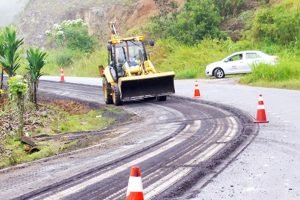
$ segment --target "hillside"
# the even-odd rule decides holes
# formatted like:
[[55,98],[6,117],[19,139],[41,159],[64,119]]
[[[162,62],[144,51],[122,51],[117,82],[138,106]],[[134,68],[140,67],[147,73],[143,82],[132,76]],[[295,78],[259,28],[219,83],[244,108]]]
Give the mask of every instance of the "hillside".
[[[117,19],[118,24],[120,31],[132,29],[134,27],[143,25],[150,17],[158,13],[158,8],[153,0],[88,0],[84,1],[78,0],[69,0],[65,1],[57,0],[46,0],[42,1],[38,0],[30,0],[27,5],[23,13],[21,13],[16,22],[18,28],[21,35],[24,36],[26,43],[42,46],[40,45],[45,43],[45,31],[51,28],[55,23],[59,23],[64,20],[82,18],[89,26],[89,32],[97,36],[101,40],[106,40],[109,32],[108,27],[108,23],[113,19]],[[181,5],[185,0],[178,0]]]

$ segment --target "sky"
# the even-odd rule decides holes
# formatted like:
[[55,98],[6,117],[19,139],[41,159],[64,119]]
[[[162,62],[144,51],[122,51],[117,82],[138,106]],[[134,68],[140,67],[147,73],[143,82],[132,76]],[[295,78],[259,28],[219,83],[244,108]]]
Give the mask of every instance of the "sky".
[[0,26],[2,26],[9,25],[13,20],[17,13],[18,14],[20,12],[28,0],[0,0]]

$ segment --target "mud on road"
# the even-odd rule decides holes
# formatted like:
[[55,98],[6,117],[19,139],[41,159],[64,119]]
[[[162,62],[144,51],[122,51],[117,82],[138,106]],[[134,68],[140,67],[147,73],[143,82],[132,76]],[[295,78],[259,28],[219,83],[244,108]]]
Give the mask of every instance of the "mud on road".
[[[138,120],[128,124],[124,124],[114,129],[110,129],[109,133],[110,137],[100,141],[98,145],[43,161],[43,160],[32,163],[23,168],[19,168],[15,170],[0,172],[0,196],[19,199],[125,199],[130,166],[139,165],[142,172],[145,199],[180,199],[183,194],[193,198],[193,186],[196,184],[204,186],[215,176],[223,170],[248,145],[258,132],[258,126],[252,122],[254,120],[249,115],[237,109],[209,102],[187,99],[173,96],[165,102],[147,101],[138,101],[127,103],[121,107],[128,112],[138,116]],[[83,85],[42,82],[39,88],[44,92],[90,102],[103,102],[101,88]]]

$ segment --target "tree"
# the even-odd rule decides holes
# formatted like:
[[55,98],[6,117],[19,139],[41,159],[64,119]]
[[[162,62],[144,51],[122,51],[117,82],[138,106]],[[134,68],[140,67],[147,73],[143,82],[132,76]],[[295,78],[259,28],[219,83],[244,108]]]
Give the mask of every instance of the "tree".
[[27,56],[28,66],[27,68],[30,78],[31,85],[30,83],[31,88],[30,88],[32,96],[30,99],[35,103],[36,107],[37,108],[38,108],[37,99],[37,91],[39,78],[42,76],[41,70],[46,63],[46,59],[45,61],[47,55],[46,53],[37,48],[29,48],[31,49],[27,50]]
[[214,38],[218,38],[223,37],[223,35],[219,28],[221,21],[221,17],[217,9],[214,4],[209,0],[200,0],[202,1],[194,0],[190,0],[186,2],[184,9],[176,18],[176,23],[170,25],[169,34],[178,40],[188,44],[194,44],[203,39],[207,37]]
[[16,34],[16,30],[12,27],[6,27],[3,34],[4,42],[4,51],[2,57],[0,54],[0,63],[4,68],[4,70],[8,75],[10,77],[14,76],[16,74],[16,70],[20,67],[20,54],[18,50],[23,43],[23,39],[18,39]]
[[86,23],[84,23],[82,19],[77,19],[75,20],[66,20],[59,24],[54,24],[52,30],[50,30],[46,31],[50,44],[57,47],[70,49],[71,50],[77,50],[81,52],[88,53],[89,53],[93,52],[97,44],[97,41],[95,37],[90,35],[88,31],[88,27]]
[[177,3],[173,0],[154,0],[154,1],[160,12],[157,16],[152,17],[151,21],[153,22],[149,24],[149,31],[155,36],[160,38],[162,37],[166,37],[168,36],[168,32],[170,25],[174,23],[176,19],[176,15],[178,14],[178,7]]
[[290,1],[281,1],[280,3],[269,6],[261,9],[257,12],[253,22],[252,29],[252,34],[255,40],[259,41],[263,41],[271,43],[274,43],[282,45],[292,45],[299,44],[300,36],[300,22],[299,1]]
[[176,39],[176,40],[186,44],[193,45],[197,43],[201,40],[205,38],[216,38],[221,39],[225,38],[225,34],[221,32],[219,27],[222,19],[217,7],[215,5],[211,0],[187,0],[185,4],[183,9],[179,12],[171,9],[167,9],[169,5],[169,7],[172,8],[171,4],[168,4],[169,1],[165,0],[156,0],[163,5],[166,4],[167,8],[162,7],[164,12],[161,11],[160,14],[152,19],[152,23],[149,28],[152,33],[156,36],[164,38],[170,37]]
[[27,85],[22,76],[13,76],[15,77],[11,77],[8,81],[10,95],[17,97],[18,118],[19,120],[18,132],[18,136],[20,139],[23,135],[24,121],[24,97],[28,89]]

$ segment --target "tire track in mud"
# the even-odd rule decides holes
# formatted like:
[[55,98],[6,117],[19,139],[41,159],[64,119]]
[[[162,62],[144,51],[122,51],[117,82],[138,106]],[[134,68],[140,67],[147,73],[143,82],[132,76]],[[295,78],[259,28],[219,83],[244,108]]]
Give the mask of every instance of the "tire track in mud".
[[[206,102],[177,97],[170,97],[166,102],[144,101],[137,101],[125,104],[123,108],[130,112],[136,113],[144,119],[154,117],[158,118],[148,123],[142,121],[138,129],[132,124],[128,134],[132,134],[136,131],[147,130],[147,134],[141,135],[146,138],[134,138],[135,143],[150,137],[157,131],[161,131],[156,140],[140,148],[104,164],[95,166],[49,185],[46,185],[19,196],[17,199],[125,199],[129,170],[132,165],[139,165],[142,172],[144,191],[146,199],[176,199],[191,189],[194,184],[203,181],[207,177],[215,176],[224,167],[254,138],[258,131],[258,126],[252,122],[252,118],[248,115],[239,110],[222,105]],[[102,102],[101,93],[101,88],[92,86],[46,82],[41,82],[41,90],[50,94],[54,94],[86,101]],[[208,180],[203,182],[203,185],[207,184]],[[159,112],[166,112],[160,116]]]

